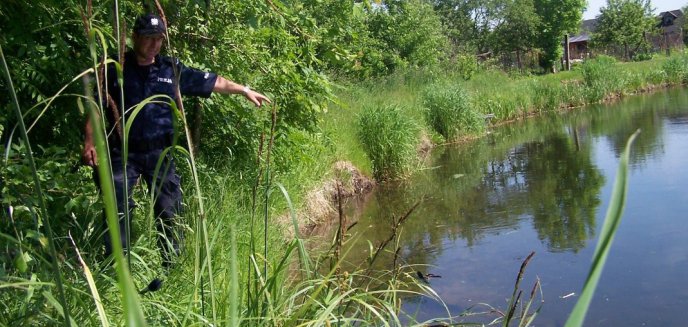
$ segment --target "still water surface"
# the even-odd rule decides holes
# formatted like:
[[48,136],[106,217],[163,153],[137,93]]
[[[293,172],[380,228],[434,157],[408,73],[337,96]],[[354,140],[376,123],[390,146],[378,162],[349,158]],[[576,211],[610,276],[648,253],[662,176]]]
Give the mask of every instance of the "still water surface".
[[[629,136],[638,128],[642,130],[631,154],[630,178],[626,209],[586,321],[586,326],[685,326],[688,321],[688,171],[688,90],[675,89],[650,95],[633,97],[612,105],[591,106],[562,116],[542,117],[492,129],[490,135],[471,144],[436,149],[423,170],[404,184],[379,188],[361,204],[349,208],[349,215],[360,221],[351,231],[357,240],[349,254],[349,261],[364,260],[369,248],[368,241],[376,244],[389,237],[389,220],[392,215],[400,216],[418,200],[425,198],[404,225],[400,244],[403,263],[419,265],[416,270],[443,276],[430,280],[433,288],[442,298],[453,315],[475,306],[474,311],[483,311],[482,302],[504,310],[522,260],[533,250],[536,254],[527,269],[522,285],[526,294],[539,277],[545,303],[534,326],[562,326],[577,300],[584,281],[608,204],[620,154]],[[434,301],[423,298],[405,299],[404,311],[417,313],[418,320],[447,316],[445,309]],[[465,321],[491,321],[492,317],[465,317]],[[389,260],[379,260],[380,268],[391,269]]]

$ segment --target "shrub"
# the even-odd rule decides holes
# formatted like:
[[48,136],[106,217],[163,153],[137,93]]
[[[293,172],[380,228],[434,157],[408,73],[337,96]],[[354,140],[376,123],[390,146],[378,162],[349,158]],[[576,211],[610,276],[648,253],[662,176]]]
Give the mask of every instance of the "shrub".
[[477,73],[479,66],[477,59],[474,55],[470,54],[458,54],[455,58],[455,62],[452,67],[455,72],[465,80],[469,80]]
[[653,70],[647,73],[646,78],[647,82],[654,85],[659,85],[664,83],[668,80],[668,76],[666,72],[662,69],[658,70]]
[[681,55],[672,57],[665,62],[662,66],[662,70],[666,73],[667,82],[677,84],[684,83],[688,81],[688,55]]
[[632,60],[637,62],[640,61],[647,61],[652,59],[652,54],[648,52],[641,52],[643,53],[638,53],[633,56]]
[[408,167],[415,156],[415,148],[417,143],[418,127],[403,114],[403,107],[392,105],[384,107],[373,107],[365,108],[358,118],[357,131],[358,138],[362,145],[365,152],[372,163],[374,177],[378,180],[394,179],[401,176],[408,171]]
[[581,70],[586,88],[586,94],[589,102],[598,102],[602,100],[611,93],[619,91],[623,80],[620,76],[620,72],[615,68],[616,60],[612,57],[601,55],[594,59],[586,61],[583,65]]
[[469,95],[465,90],[459,87],[451,86],[434,86],[427,89],[423,95],[423,103],[426,123],[447,140],[451,140],[462,134],[473,132],[481,132],[484,127],[484,118],[473,108],[473,104]]

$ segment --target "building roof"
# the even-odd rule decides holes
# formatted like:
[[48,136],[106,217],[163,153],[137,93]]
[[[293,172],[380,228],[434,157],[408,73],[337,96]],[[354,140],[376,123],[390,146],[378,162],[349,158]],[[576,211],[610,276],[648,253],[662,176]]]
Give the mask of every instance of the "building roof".
[[[670,11],[662,12],[657,16],[660,21],[657,26],[662,29],[663,29],[663,33],[667,33],[670,34],[675,33],[679,33],[682,27],[684,16],[682,10],[674,10]],[[674,22],[670,25],[664,25],[664,18],[668,16],[672,17]]]
[[579,30],[579,34],[571,36],[569,39],[569,43],[573,43],[589,41],[591,33],[595,31],[598,21],[597,19],[589,19],[581,21],[581,25]]
[[576,43],[580,42],[589,41],[590,39],[590,35],[588,34],[583,34],[579,35],[576,35],[569,38],[569,43]]
[[[589,41],[591,34],[595,32],[598,22],[599,22],[597,18],[582,21],[580,27],[579,34],[571,36],[568,41],[571,43]],[[683,19],[684,15],[681,9],[677,9],[679,10],[674,10],[662,12],[656,17],[661,20],[665,15],[670,15],[677,19]],[[678,31],[681,27],[681,23],[668,26],[662,27],[666,33],[670,33]]]
[[661,17],[667,14],[673,15],[673,16],[677,18],[683,16],[683,14],[682,10],[678,9],[680,10],[673,10],[659,13],[660,18]]

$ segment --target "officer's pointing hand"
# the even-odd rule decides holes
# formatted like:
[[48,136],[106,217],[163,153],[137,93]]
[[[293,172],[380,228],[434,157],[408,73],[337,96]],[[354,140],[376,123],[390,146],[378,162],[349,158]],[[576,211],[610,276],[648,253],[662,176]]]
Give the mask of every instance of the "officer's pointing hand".
[[250,101],[254,103],[258,107],[262,106],[263,102],[271,103],[271,101],[269,98],[262,94],[249,89],[245,89],[244,92],[244,96]]
[[218,75],[213,88],[213,92],[216,92],[224,94],[242,94],[248,100],[260,107],[264,102],[271,103],[270,99],[264,95],[255,91],[251,90],[248,86],[244,86],[236,83]]

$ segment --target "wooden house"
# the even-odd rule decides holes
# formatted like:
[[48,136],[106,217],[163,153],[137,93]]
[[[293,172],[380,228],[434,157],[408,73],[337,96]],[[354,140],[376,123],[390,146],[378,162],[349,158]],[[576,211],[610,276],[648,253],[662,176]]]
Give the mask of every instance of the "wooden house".
[[673,10],[660,13],[658,17],[658,22],[657,26],[659,30],[659,35],[655,35],[651,38],[651,42],[655,50],[680,47],[683,47],[683,31],[684,15],[681,10]]
[[[670,48],[683,47],[683,32],[682,28],[685,18],[682,10],[673,10],[660,13],[657,17],[657,23],[658,33],[649,33],[647,37],[655,52]],[[598,21],[597,19],[582,20],[579,34],[569,37],[569,51],[570,59],[575,60],[581,60],[590,57],[592,51],[589,49],[589,43],[592,35],[595,31]]]
[[597,19],[591,19],[587,20],[583,20],[580,29],[580,33],[569,38],[569,53],[570,59],[575,60],[582,60],[587,58],[590,56],[589,43],[592,33],[594,32],[597,25]]

